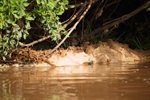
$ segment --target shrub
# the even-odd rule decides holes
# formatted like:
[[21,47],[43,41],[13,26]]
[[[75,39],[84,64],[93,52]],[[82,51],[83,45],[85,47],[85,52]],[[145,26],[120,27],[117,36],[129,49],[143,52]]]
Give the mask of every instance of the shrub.
[[[59,20],[59,15],[62,15],[67,8],[66,5],[68,5],[68,0],[38,0],[34,1],[34,5],[31,5],[32,0],[0,0],[0,55],[1,59],[5,60],[7,56],[11,56],[11,53],[13,49],[16,49],[24,43],[20,42],[21,39],[26,39],[29,34],[29,29],[31,29],[30,23],[36,19],[39,21],[40,21],[41,25],[45,31],[52,35],[52,40],[56,41],[60,39],[61,39],[60,32],[64,33],[66,32],[64,28]],[[29,6],[32,6],[33,9],[28,9]]]

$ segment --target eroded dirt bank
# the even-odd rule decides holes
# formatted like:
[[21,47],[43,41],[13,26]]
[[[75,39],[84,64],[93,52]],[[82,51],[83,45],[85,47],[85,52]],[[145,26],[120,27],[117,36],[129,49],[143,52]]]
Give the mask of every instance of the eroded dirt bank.
[[58,54],[53,54],[49,59],[48,57],[48,61],[57,66],[71,65],[86,64],[91,64],[91,62],[96,63],[109,63],[129,61],[136,61],[145,60],[149,60],[150,54],[150,52],[148,51],[139,51],[130,49],[127,45],[124,45],[120,43],[112,41],[113,40],[109,40],[106,42],[101,42],[97,44],[89,45],[82,45],[84,46],[79,48],[71,47],[67,50],[62,50],[58,51],[62,53]]
[[66,50],[58,50],[51,55],[49,55],[49,54],[51,50],[39,51],[37,51],[29,49],[23,49],[25,50],[18,52],[19,56],[16,56],[15,60],[30,61],[37,62],[33,64],[35,64],[39,66],[41,65],[44,66],[44,65],[49,66],[49,65],[58,66],[77,65],[87,64],[106,63],[122,62],[131,61],[131,62],[138,61],[149,60],[150,58],[150,52],[148,51],[143,51],[133,50],[131,49],[126,45],[116,42],[112,41],[113,40],[109,40],[106,42],[101,42],[97,44],[94,44],[90,45],[85,43],[83,46],[79,47],[70,47]]

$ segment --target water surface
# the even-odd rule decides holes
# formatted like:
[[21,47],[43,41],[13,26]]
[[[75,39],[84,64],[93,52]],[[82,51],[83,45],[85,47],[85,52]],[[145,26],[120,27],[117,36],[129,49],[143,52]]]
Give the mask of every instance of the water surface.
[[5,71],[1,71],[0,74],[0,100],[150,100],[150,63],[146,62],[144,63],[137,64],[131,63],[120,63],[105,65],[83,66],[67,66],[54,68],[48,67],[32,67],[28,66],[24,67],[12,67],[8,69]]

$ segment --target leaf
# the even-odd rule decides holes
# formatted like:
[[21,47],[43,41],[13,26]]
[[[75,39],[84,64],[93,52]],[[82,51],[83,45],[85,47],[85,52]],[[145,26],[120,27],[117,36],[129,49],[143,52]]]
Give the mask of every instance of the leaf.
[[53,37],[52,40],[55,41],[58,39],[55,37]]
[[73,5],[69,5],[70,8],[75,8],[75,6]]
[[16,41],[12,40],[10,42],[11,47],[14,47],[15,42]]
[[22,32],[20,31],[18,32],[17,33],[17,40],[20,40],[22,36]]
[[20,18],[26,15],[25,11],[24,10],[20,10],[19,17],[20,15]]
[[52,10],[53,9],[56,7],[56,1],[52,1],[49,3]]
[[40,4],[41,3],[40,0],[36,0],[37,4]]
[[12,24],[11,22],[12,26],[17,27],[18,25],[17,24],[13,22]]
[[32,28],[30,26],[30,22],[26,22],[25,28],[28,29]]
[[10,19],[9,19],[5,21],[9,24],[15,23],[14,22],[14,21]]
[[20,45],[18,46],[23,46],[23,43],[21,42],[17,43]]
[[3,61],[6,61],[6,57],[4,56],[2,56]]
[[21,17],[14,13],[12,13],[16,19],[20,19]]
[[24,7],[26,7],[30,4],[26,2],[25,2],[23,3]]
[[27,17],[26,15],[26,19],[29,20],[34,20],[34,17],[32,17],[28,15]]
[[28,35],[29,34],[27,30],[24,30],[23,35],[22,33],[23,39],[27,39],[26,38]]
[[150,7],[146,10],[149,11],[150,11]]

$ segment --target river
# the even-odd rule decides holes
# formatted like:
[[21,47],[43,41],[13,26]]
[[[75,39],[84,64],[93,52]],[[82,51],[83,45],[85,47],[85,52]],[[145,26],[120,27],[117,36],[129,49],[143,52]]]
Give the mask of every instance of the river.
[[52,68],[50,67],[32,67],[28,66],[22,67],[11,67],[4,71],[0,71],[0,100],[150,100],[150,62],[144,62],[142,63],[122,63],[106,64],[102,64],[90,66],[68,66]]

